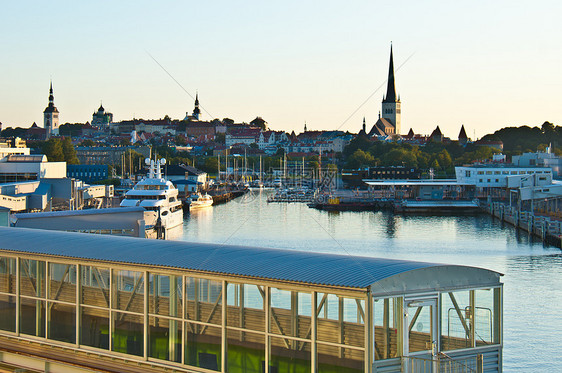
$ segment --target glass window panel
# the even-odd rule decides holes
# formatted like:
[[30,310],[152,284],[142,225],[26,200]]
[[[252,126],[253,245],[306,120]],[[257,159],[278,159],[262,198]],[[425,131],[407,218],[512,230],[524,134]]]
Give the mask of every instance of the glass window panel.
[[311,333],[311,324],[310,320],[311,308],[311,294],[294,292],[294,291],[283,290],[275,288],[270,289],[271,309],[270,332],[281,335],[305,338],[310,339]]
[[112,308],[131,312],[144,313],[144,277],[143,273],[139,272],[123,270],[115,270],[113,275],[114,297],[114,303],[112,304]]
[[409,307],[407,307],[407,312],[409,316],[408,334],[409,336],[409,352],[426,351],[431,350],[432,336],[431,317],[432,319],[432,307],[428,305]]
[[284,338],[271,337],[270,364],[270,373],[280,372],[297,373],[304,373],[311,372],[311,342],[297,341]]
[[482,346],[499,343],[499,313],[500,295],[501,289],[497,288],[498,289],[491,289],[475,290],[475,309],[474,313],[475,327],[475,336],[476,346]]
[[45,301],[25,298],[21,298],[20,303],[20,333],[25,334],[41,337],[45,337]]
[[457,292],[443,293],[441,296],[441,350],[446,351],[472,347],[473,343],[471,338],[472,320],[470,308],[470,291],[459,291]]
[[183,322],[160,317],[150,317],[148,330],[149,336],[149,356],[155,358],[170,361],[181,362],[182,341],[182,323]]
[[340,297],[334,294],[327,294],[317,293],[317,303],[319,309],[317,323],[317,339],[320,341],[343,344],[360,347],[364,347],[364,301],[360,299]]
[[16,288],[15,284],[16,278],[16,261],[14,258],[0,257],[0,292],[9,293],[15,294]]
[[50,302],[48,304],[49,309],[48,338],[51,339],[71,343],[75,343],[76,339],[76,306]]
[[186,319],[191,320],[220,325],[222,322],[222,282],[205,279],[187,277],[186,280]]
[[185,333],[186,337],[185,352],[185,364],[192,366],[199,367],[216,371],[221,371],[221,346],[222,330],[218,327],[186,323],[186,328]]
[[[231,326],[260,331],[265,331],[265,319],[264,300],[265,296],[264,287],[255,285],[241,284],[228,284],[227,290],[227,297],[228,301],[227,310],[227,325]],[[233,294],[230,297],[228,294]]]
[[319,310],[318,317],[325,319],[338,320],[339,316],[339,300],[337,296],[333,294],[329,294],[317,293],[317,303]]
[[374,319],[375,335],[374,339],[375,345],[375,349],[374,354],[375,360],[379,360],[393,358],[401,356],[402,314],[402,298],[374,299]]
[[85,307],[81,307],[81,321],[80,344],[103,349],[109,349],[109,311]]
[[82,304],[109,308],[110,304],[109,300],[110,278],[110,270],[106,268],[102,268],[93,266],[81,266],[81,272]]
[[41,297],[45,297],[45,261],[40,261],[25,259],[20,259],[20,293],[24,295]]
[[119,312],[113,312],[113,321],[114,329],[112,339],[112,345],[113,351],[132,355],[143,356],[144,324],[142,316],[121,313]]
[[227,371],[230,373],[262,373],[264,370],[265,352],[265,335],[250,332],[229,330],[227,332]]
[[364,352],[360,350],[355,350],[336,346],[326,345],[319,343],[317,345],[317,354],[318,373],[357,373],[365,371],[364,364]]
[[49,263],[49,283],[48,281],[49,290],[48,295],[49,299],[57,300],[74,303],[76,299],[76,265],[71,265],[55,263]]
[[15,332],[16,314],[16,297],[7,295],[0,295],[0,330]]
[[181,317],[182,313],[182,304],[183,300],[182,293],[182,276],[173,276],[150,274],[149,277],[149,313],[159,315]]

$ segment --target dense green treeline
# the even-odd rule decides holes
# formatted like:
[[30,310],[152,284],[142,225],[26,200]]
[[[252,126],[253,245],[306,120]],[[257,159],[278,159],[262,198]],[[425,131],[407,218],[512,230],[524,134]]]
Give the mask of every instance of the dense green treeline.
[[469,163],[476,160],[483,160],[491,158],[493,154],[499,153],[499,150],[489,147],[470,144],[463,148],[457,141],[446,144],[438,142],[430,142],[424,146],[413,145],[405,143],[370,141],[363,137],[356,137],[344,150],[345,168],[354,169],[362,167],[379,166],[401,166],[418,168],[425,170],[432,168],[438,173],[453,174],[455,165]]
[[40,149],[42,154],[47,156],[48,161],[55,162],[60,162],[64,161],[68,164],[79,164],[76,151],[69,136],[65,138],[52,138],[46,141],[29,141],[28,146],[32,148]]
[[[486,146],[470,143],[464,146],[455,141],[448,143],[435,142],[431,141],[424,146],[418,146],[405,143],[372,141],[363,136],[358,136],[346,147],[343,154],[345,167],[353,169],[372,166],[398,166],[415,167],[425,170],[432,168],[436,171],[447,174],[454,174],[454,166],[466,164],[476,161],[482,161],[490,159],[494,153],[501,153],[498,149]],[[540,127],[531,127],[525,126],[504,128],[481,138],[486,141],[494,141],[501,140],[504,145],[504,153],[509,157],[526,152],[544,151],[548,145],[552,143],[553,153],[562,154],[562,127],[546,122]]]
[[549,122],[544,122],[541,127],[531,127],[527,126],[513,127],[509,127],[503,128],[491,134],[484,136],[482,140],[501,140],[504,144],[504,151],[508,156],[521,154],[527,152],[534,152],[538,150],[543,150],[551,143],[553,147],[553,151],[560,154],[562,145],[562,126],[555,126]]

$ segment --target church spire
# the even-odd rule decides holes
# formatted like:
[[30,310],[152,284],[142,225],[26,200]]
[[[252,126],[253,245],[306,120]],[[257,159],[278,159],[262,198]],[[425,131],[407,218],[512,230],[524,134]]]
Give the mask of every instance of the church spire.
[[50,83],[49,99],[49,103],[50,105],[53,104],[54,106],[54,97],[53,92],[52,79]]
[[393,56],[392,43],[391,45],[390,58],[389,67],[389,71],[387,83],[387,91],[386,96],[383,102],[396,102],[396,95],[395,82],[394,71]]
[[198,92],[196,92],[196,96],[194,105],[193,116],[195,119],[199,120],[200,113],[199,104],[198,96]]
[[365,133],[366,131],[366,120],[364,116],[363,119],[363,123],[362,128]]

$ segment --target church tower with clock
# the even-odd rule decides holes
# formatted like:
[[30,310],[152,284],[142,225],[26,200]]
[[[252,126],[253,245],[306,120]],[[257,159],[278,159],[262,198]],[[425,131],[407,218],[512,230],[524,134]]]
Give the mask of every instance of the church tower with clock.
[[47,139],[51,137],[51,135],[59,135],[59,113],[58,109],[54,105],[54,98],[52,84],[51,80],[50,88],[49,101],[48,105],[44,111],[44,127],[46,130],[46,137]]

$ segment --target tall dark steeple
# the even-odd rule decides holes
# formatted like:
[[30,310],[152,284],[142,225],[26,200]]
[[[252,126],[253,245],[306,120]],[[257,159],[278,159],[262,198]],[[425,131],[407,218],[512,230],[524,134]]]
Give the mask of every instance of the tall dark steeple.
[[389,67],[386,96],[383,97],[382,106],[382,118],[390,122],[394,127],[393,134],[401,134],[401,107],[400,96],[397,97],[396,93],[394,69],[393,56],[393,49],[391,44]]
[[53,92],[52,81],[50,82],[49,101],[49,106],[54,105],[54,97]]
[[200,115],[199,102],[198,97],[198,93],[197,91],[194,106],[195,106],[193,112],[193,117],[198,120]]
[[393,54],[392,45],[391,43],[390,60],[389,65],[389,69],[387,85],[387,91],[386,96],[383,101],[384,102],[392,103],[397,101],[396,98],[395,80],[394,73]]

